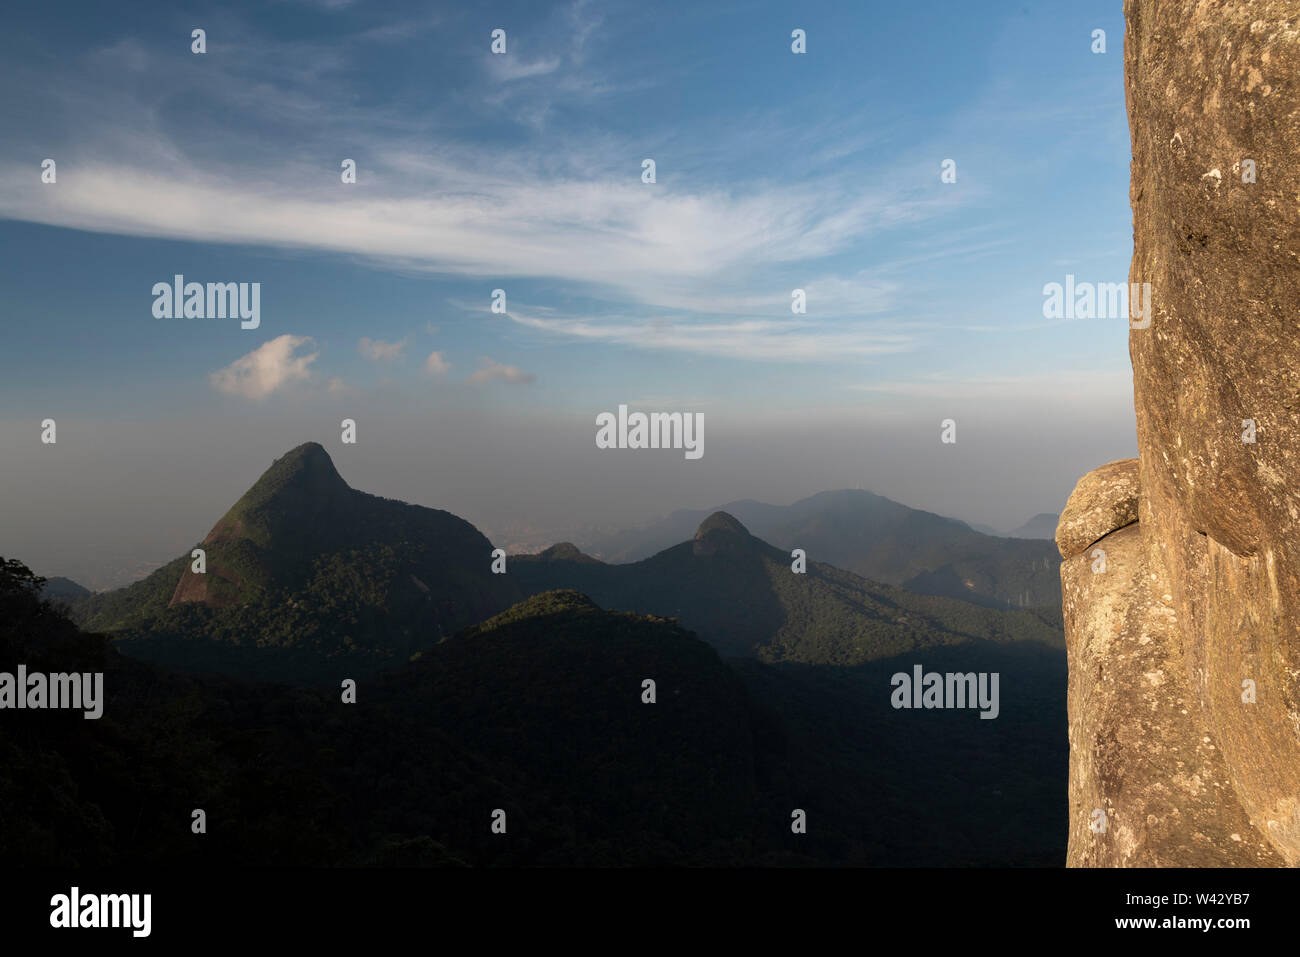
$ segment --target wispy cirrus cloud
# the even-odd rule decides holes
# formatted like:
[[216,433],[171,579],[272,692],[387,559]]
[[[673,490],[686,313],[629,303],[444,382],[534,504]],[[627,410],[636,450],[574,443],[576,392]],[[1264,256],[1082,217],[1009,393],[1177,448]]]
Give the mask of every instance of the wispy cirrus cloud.
[[488,55],[488,70],[495,80],[504,82],[541,76],[553,73],[561,66],[562,60],[558,57],[553,57],[527,61],[502,55]]
[[914,339],[906,333],[883,331],[863,322],[828,326],[802,321],[802,317],[792,316],[788,319],[746,319],[728,320],[669,317],[646,318],[625,316],[577,317],[552,316],[542,317],[511,309],[505,314],[516,323],[542,333],[569,338],[643,348],[672,350],[711,356],[762,361],[801,362],[892,354],[907,351]]
[[452,169],[454,185],[358,190],[297,182],[234,177],[189,166],[168,169],[89,164],[61,177],[56,188],[45,190],[31,172],[10,163],[0,174],[0,216],[93,231],[200,241],[312,249],[363,256],[382,265],[473,277],[542,277],[605,285],[654,305],[656,282],[672,278],[676,297],[684,295],[680,282],[693,279],[705,290],[708,282],[739,268],[760,272],[763,267],[809,260],[839,252],[855,237],[903,218],[920,218],[932,213],[937,201],[896,197],[886,192],[858,194],[846,203],[836,189],[799,186],[750,191],[655,192],[636,181],[579,182]]
[[[551,321],[535,327],[589,340],[748,358],[805,360],[896,351],[908,337],[868,325],[896,306],[899,282],[829,260],[895,228],[944,216],[963,201],[957,191],[925,190],[840,169],[826,155],[806,156],[786,178],[704,175],[726,136],[699,148],[676,142],[671,150],[678,172],[654,186],[640,182],[642,143],[606,133],[577,144],[560,130],[510,148],[466,136],[430,139],[442,116],[401,109],[401,104],[359,105],[348,91],[359,44],[300,42],[287,46],[231,23],[210,32],[222,42],[223,56],[197,60],[183,49],[121,38],[71,64],[50,94],[77,133],[75,165],[61,167],[57,186],[45,187],[31,174],[28,153],[0,144],[0,217],[118,235],[299,250],[360,259],[382,269],[492,281],[541,280],[609,304],[602,313]],[[467,96],[568,96],[577,81],[594,76],[587,51],[604,22],[587,4],[578,3],[559,9],[505,57],[483,53],[498,89],[450,95],[451,110]],[[223,126],[218,150],[199,110],[170,108],[180,96],[242,121]],[[358,184],[343,185],[332,162],[357,153]],[[360,348],[375,362],[398,358],[398,344],[378,342]],[[791,320],[788,296],[795,285],[808,293],[809,313]],[[800,144],[817,141],[812,131],[799,127]],[[267,143],[266,128],[282,130],[280,142]],[[781,139],[781,130],[768,126],[763,137]],[[778,283],[782,270],[800,275]]]

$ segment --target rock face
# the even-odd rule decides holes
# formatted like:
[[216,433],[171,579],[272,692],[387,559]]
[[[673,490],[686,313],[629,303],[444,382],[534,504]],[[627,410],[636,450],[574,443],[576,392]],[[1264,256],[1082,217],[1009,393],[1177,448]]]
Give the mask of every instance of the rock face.
[[[1294,865],[1300,862],[1300,324],[1300,8],[1296,0],[1126,0],[1125,70],[1133,156],[1131,190],[1135,247],[1129,283],[1151,284],[1151,322],[1130,328],[1139,450],[1135,484],[1137,523],[1110,529],[1094,543],[1082,541],[1131,512],[1128,478],[1115,482],[1115,462],[1081,481],[1058,529],[1070,669],[1070,866]],[[1105,551],[1100,571],[1092,550]]]

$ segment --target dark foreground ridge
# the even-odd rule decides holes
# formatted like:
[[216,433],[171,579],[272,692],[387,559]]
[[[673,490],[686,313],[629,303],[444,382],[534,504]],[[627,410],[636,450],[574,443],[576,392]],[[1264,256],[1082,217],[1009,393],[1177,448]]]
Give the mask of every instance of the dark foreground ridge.
[[[122,655],[103,637],[85,634],[39,597],[40,583],[15,562],[0,571],[0,671],[22,662],[35,669],[103,672],[105,715],[11,713],[0,746],[0,862],[10,866],[184,865],[315,866],[344,864],[462,866],[579,865],[1054,864],[1050,794],[1064,762],[1052,759],[1041,711],[1059,693],[1061,673],[1019,699],[994,723],[964,713],[929,713],[925,723],[888,707],[888,676],[901,662],[859,669],[769,667],[753,661],[729,663],[673,621],[605,610],[571,590],[545,593],[424,649],[408,664],[357,685],[355,703],[345,703],[339,689],[298,688],[217,676],[187,676]],[[1028,648],[959,656],[962,665],[1011,671]],[[791,814],[798,808],[817,824],[804,836],[791,833]],[[206,833],[192,832],[195,809],[205,812]],[[1039,675],[1060,658],[1041,649]],[[957,659],[932,657],[928,667],[951,667]],[[507,831],[492,832],[499,811]]]

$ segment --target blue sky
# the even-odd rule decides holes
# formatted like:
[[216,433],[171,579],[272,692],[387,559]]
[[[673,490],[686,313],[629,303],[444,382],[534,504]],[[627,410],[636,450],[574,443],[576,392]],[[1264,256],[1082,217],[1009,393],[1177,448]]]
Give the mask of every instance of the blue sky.
[[[362,488],[454,509],[487,529],[628,521],[747,496],[782,502],[827,487],[863,484],[911,504],[1005,527],[1061,505],[1073,478],[1104,460],[1133,453],[1131,392],[1124,320],[1044,320],[1042,285],[1065,279],[1124,282],[1131,250],[1121,11],[1117,3],[707,4],[365,4],[326,0],[242,5],[36,5],[6,12],[0,177],[4,346],[0,354],[0,491],[33,499],[29,514],[0,524],[13,552],[47,549],[68,497],[102,508],[124,489],[54,481],[51,470],[88,476],[116,455],[122,482],[144,489],[179,456],[195,468],[194,495],[161,523],[169,533],[131,546],[145,561],[199,536],[273,456],[307,438],[336,440],[338,418],[364,409],[368,435],[345,478]],[[527,434],[552,451],[590,446],[596,413],[622,404],[706,412],[719,453],[711,467],[578,453],[527,461],[514,454]],[[189,280],[261,282],[261,325],[154,318],[150,288],[178,272]],[[938,414],[970,423],[966,448],[935,469]],[[501,469],[514,463],[529,483],[484,483],[481,463],[445,452],[472,444]],[[33,459],[33,421],[60,420],[60,458]],[[439,468],[436,492],[391,463]],[[256,389],[218,373],[240,363],[259,372]],[[492,289],[507,290],[507,314],[489,312]],[[807,290],[807,315],[791,314],[792,289]],[[344,158],[357,161],[357,184],[339,182]],[[790,52],[792,29],[806,30],[807,54]],[[507,54],[489,52],[494,28],[506,30]],[[190,52],[192,29],[206,30],[207,53]],[[40,162],[57,161],[57,183],[41,183]],[[957,183],[939,181],[943,160],[956,160]],[[657,183],[641,182],[642,159],[655,159]],[[1090,52],[1096,28],[1107,31],[1107,53]]]

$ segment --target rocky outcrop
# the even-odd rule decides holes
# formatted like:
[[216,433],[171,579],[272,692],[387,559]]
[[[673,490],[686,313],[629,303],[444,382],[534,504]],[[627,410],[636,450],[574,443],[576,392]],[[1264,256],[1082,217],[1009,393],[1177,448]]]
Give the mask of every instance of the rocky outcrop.
[[[1069,864],[1076,866],[1271,865],[1300,863],[1300,339],[1300,165],[1300,7],[1296,0],[1126,0],[1125,70],[1133,155],[1131,191],[1135,245],[1129,283],[1150,284],[1151,320],[1130,328],[1139,455],[1135,478],[1114,479],[1115,462],[1081,481],[1058,529],[1070,666],[1069,707],[1071,751]],[[1135,485],[1136,524],[1116,525],[1132,512],[1129,482]]]
[[[1229,768],[1202,721],[1183,658],[1177,615],[1157,565],[1149,563],[1141,525],[1125,524],[1071,554],[1063,554],[1062,577],[1069,671],[1070,817],[1068,864],[1072,866],[1234,866],[1282,863],[1236,796]],[[1120,491],[1092,472],[1079,485]]]
[[1074,555],[1113,531],[1138,521],[1138,459],[1125,459],[1112,462],[1091,472],[1079,481],[1060,516],[1056,532],[1056,544],[1063,557]]

